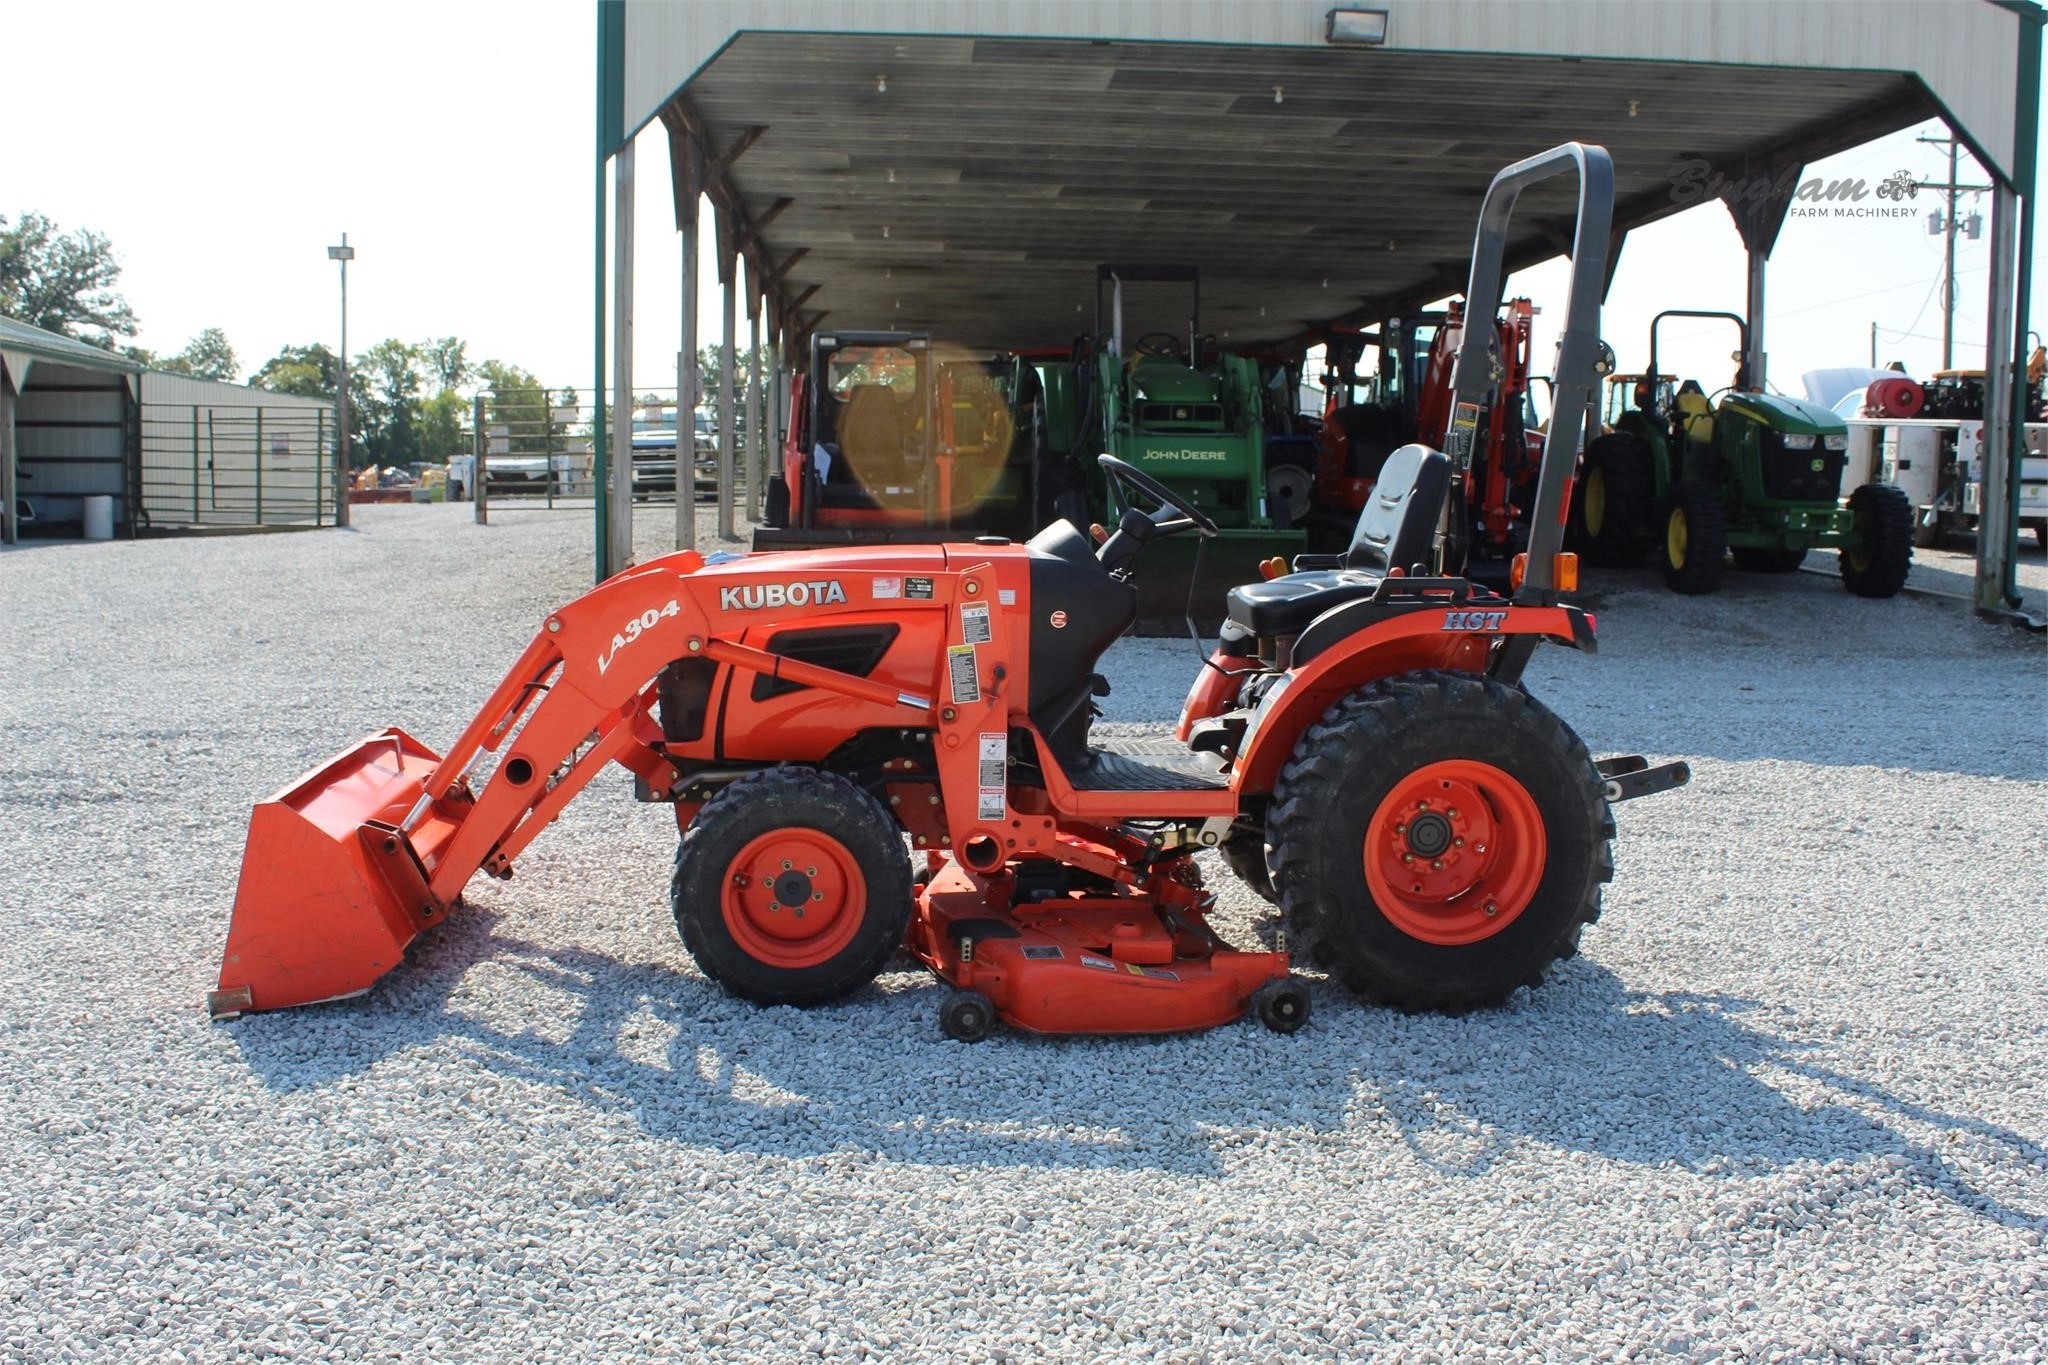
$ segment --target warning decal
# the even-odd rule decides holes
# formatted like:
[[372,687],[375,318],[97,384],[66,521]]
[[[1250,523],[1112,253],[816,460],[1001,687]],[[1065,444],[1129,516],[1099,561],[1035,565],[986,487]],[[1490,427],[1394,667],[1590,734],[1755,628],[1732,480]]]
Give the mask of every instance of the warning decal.
[[1083,953],[1079,957],[1080,964],[1084,967],[1100,970],[1113,972],[1117,970],[1116,964],[1108,960]]
[[980,698],[975,646],[967,644],[948,646],[947,657],[952,702],[957,705],[978,702]]
[[1451,425],[1454,430],[1469,431],[1475,429],[1477,425],[1480,411],[1480,404],[1460,403],[1456,405],[1455,412]]
[[934,580],[927,577],[910,577],[905,580],[904,596],[909,599],[920,599],[929,600],[934,597]]
[[1036,944],[1024,946],[1021,950],[1021,954],[1025,959],[1041,960],[1060,959],[1064,957],[1063,949],[1057,944]]
[[1006,606],[1013,606],[1016,602],[1016,591],[1012,589],[1000,589],[998,595],[1000,604]]
[[979,738],[979,775],[978,784],[983,790],[991,789],[1002,790],[1006,784],[1005,770],[1007,754],[1007,736],[1001,732],[982,732]]
[[1004,732],[982,732],[979,736],[977,818],[984,820],[1001,820],[1005,813],[1007,737]]
[[990,607],[985,603],[964,604],[961,609],[963,638],[970,645],[988,643],[992,638]]
[[872,582],[872,598],[876,600],[895,599],[900,597],[902,592],[902,579],[894,577],[876,577]]

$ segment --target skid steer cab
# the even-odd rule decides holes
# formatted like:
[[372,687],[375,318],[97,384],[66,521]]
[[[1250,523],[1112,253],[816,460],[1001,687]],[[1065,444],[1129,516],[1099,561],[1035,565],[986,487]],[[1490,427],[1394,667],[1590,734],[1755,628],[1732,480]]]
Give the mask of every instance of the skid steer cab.
[[[949,985],[939,1023],[951,1038],[976,1040],[1001,1023],[1040,1033],[1156,1033],[1213,1027],[1251,1013],[1279,1033],[1302,1027],[1312,998],[1289,964],[1303,944],[1354,994],[1401,1007],[1459,1010],[1497,1003],[1572,952],[1612,873],[1613,802],[1683,783],[1685,765],[1592,759],[1567,724],[1519,686],[1524,663],[1543,641],[1591,653],[1595,622],[1553,590],[1563,488],[1592,380],[1593,328],[1613,184],[1605,152],[1571,144],[1502,172],[1487,200],[1469,298],[1497,303],[1507,207],[1523,185],[1565,169],[1581,176],[1577,267],[1530,559],[1513,598],[1436,571],[1454,456],[1413,444],[1390,457],[1346,550],[1230,590],[1221,640],[1197,670],[1175,733],[1109,748],[1091,737],[1103,653],[1132,623],[1144,551],[1165,537],[1219,529],[1186,495],[1111,455],[1100,460],[1124,513],[1099,539],[1062,520],[1031,537],[705,558],[686,551],[618,575],[554,614],[445,756],[394,729],[369,738],[256,809],[213,1012],[234,1015],[366,991],[483,871],[501,877],[560,809],[609,763],[631,769],[643,798],[673,802],[681,832],[670,886],[682,940],[703,971],[730,992],[766,1004],[816,1005],[855,992],[905,949]],[[1243,951],[1220,939],[1196,854],[1211,849],[1284,915],[1281,942]],[[1483,342],[1459,360],[1471,385],[1488,383]]]

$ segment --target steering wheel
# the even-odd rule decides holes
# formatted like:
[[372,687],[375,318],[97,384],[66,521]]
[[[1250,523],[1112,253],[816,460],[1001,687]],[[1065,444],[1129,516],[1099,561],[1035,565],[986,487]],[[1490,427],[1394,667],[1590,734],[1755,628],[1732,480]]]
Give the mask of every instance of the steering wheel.
[[1182,340],[1174,332],[1156,331],[1141,335],[1132,342],[1131,349],[1133,357],[1159,357],[1182,361],[1186,360],[1186,348]]
[[1179,494],[1141,470],[1110,454],[1104,453],[1098,457],[1099,465],[1117,488],[1120,503],[1136,511],[1131,494],[1136,494],[1157,505],[1160,512],[1170,509],[1180,515],[1172,517],[1162,517],[1156,513],[1149,516],[1153,530],[1144,538],[1148,540],[1159,535],[1173,533],[1191,526],[1204,538],[1213,538],[1220,532],[1216,523]]

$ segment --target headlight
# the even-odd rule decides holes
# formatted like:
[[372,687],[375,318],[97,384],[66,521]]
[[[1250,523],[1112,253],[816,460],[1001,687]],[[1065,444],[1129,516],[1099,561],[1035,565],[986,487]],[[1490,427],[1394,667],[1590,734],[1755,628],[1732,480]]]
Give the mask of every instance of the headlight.
[[1831,451],[1841,451],[1846,450],[1848,443],[1847,433],[1841,434],[1831,434],[1824,437],[1825,449]]
[[1816,438],[1811,434],[1799,434],[1787,433],[1782,436],[1783,443],[1786,448],[1796,450],[1805,450],[1813,448]]

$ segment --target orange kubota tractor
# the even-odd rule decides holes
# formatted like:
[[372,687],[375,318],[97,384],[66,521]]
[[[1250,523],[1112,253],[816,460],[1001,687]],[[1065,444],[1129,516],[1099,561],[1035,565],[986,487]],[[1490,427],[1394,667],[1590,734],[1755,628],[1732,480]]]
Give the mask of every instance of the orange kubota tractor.
[[[392,728],[341,755],[256,809],[213,1010],[222,1016],[358,994],[398,964],[410,940],[450,913],[477,870],[500,876],[598,771],[619,762],[649,798],[674,802],[681,832],[671,898],[684,943],[708,976],[761,1003],[816,1004],[858,989],[905,947],[952,987],[940,1011],[945,1033],[971,1041],[1000,1021],[1037,1032],[1160,1032],[1211,1027],[1252,1011],[1277,1032],[1300,1027],[1310,1003],[1284,952],[1231,949],[1211,928],[1195,853],[1217,846],[1352,991],[1403,1006],[1460,1009],[1497,1002],[1572,951],[1611,874],[1612,802],[1684,782],[1684,765],[1593,759],[1567,725],[1519,686],[1526,661],[1542,641],[1592,652],[1595,622],[1554,591],[1564,489],[1591,385],[1613,180],[1606,152],[1570,143],[1501,172],[1483,209],[1468,299],[1497,304],[1508,211],[1526,184],[1575,169],[1581,186],[1574,284],[1527,573],[1512,599],[1436,570],[1452,458],[1415,444],[1390,457],[1346,554],[1231,591],[1224,638],[1197,673],[1171,750],[1118,752],[1090,743],[1098,659],[1132,622],[1141,552],[1161,536],[1217,529],[1176,491],[1105,455],[1126,513],[1096,541],[1063,520],[1030,540],[793,551],[709,559],[684,551],[617,575],[552,615],[445,757]],[[1470,402],[1492,383],[1483,337],[1460,352],[1454,389]]]

